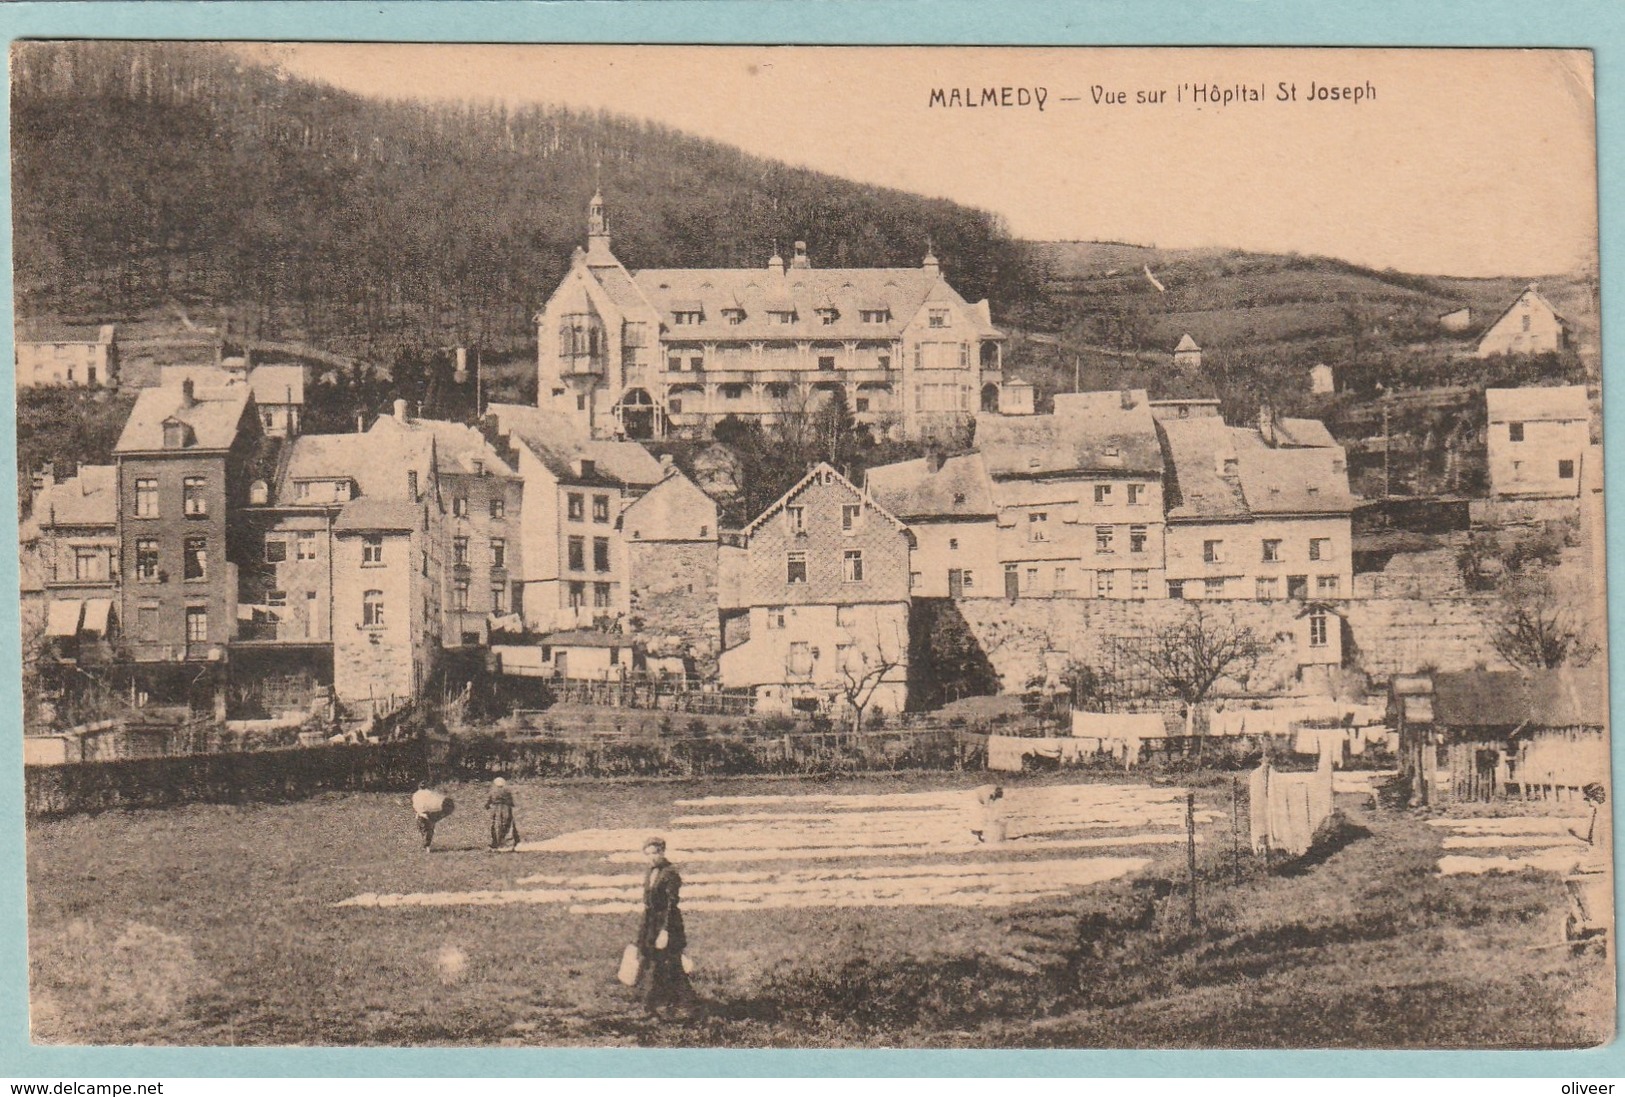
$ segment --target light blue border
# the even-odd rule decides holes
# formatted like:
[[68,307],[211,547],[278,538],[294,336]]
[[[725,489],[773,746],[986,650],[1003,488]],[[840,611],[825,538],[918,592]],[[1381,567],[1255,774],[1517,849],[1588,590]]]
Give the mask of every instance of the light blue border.
[[[1625,353],[1620,334],[1625,318],[1611,275],[1625,245],[1625,5],[1615,0],[1338,0],[1122,0],[967,2],[681,0],[331,3],[242,1],[219,3],[0,3],[3,37],[105,37],[461,41],[1172,45],[1553,46],[1595,49],[1600,166],[1604,362]],[[311,1076],[1007,1076],[1505,1076],[1592,1079],[1625,1076],[1622,1044],[1582,1052],[1011,1052],[259,1049],[34,1048],[27,1041],[21,736],[0,738],[0,979],[0,1076],[20,1079]],[[0,700],[19,727],[16,554],[0,553]],[[1625,592],[1620,581],[1625,525],[1617,507],[1609,532],[1611,649],[1625,654]],[[0,544],[15,544],[15,476],[0,477]],[[11,221],[0,222],[0,300],[10,302]],[[0,452],[15,457],[15,422],[9,401],[0,413]],[[1605,434],[1625,437],[1624,400],[1604,404]],[[1610,445],[1605,462],[1609,480],[1625,485],[1625,453]],[[0,309],[0,340],[12,340],[10,308]],[[1615,687],[1614,725],[1619,728],[1625,690]],[[0,125],[9,149],[9,92]],[[1492,88],[1462,87],[1461,96],[1495,95]],[[10,210],[8,177],[0,180],[0,203]],[[0,356],[0,377],[10,376],[11,356]],[[1625,789],[1616,751],[1614,788]]]

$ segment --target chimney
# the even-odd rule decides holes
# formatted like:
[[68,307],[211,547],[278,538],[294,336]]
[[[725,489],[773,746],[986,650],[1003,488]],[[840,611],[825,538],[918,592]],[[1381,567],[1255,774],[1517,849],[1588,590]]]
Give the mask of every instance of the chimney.
[[402,424],[407,424],[410,420],[407,410],[408,404],[405,399],[397,399],[393,401],[393,414],[395,419]]
[[455,367],[454,380],[460,384],[466,382],[468,375],[466,347],[458,346],[455,351]]
[[1133,410],[1136,405],[1135,398],[1133,390],[1124,388],[1120,393],[1120,405],[1122,410],[1126,411]]
[[181,406],[182,409],[189,409],[195,406],[196,402],[194,381],[188,377],[183,382],[181,387],[182,391]]
[[807,253],[807,246],[805,240],[796,240],[795,245],[795,253],[791,264],[794,269],[810,269],[810,263]]
[[1277,440],[1275,425],[1275,414],[1272,406],[1267,402],[1261,402],[1258,411],[1258,429],[1262,439],[1267,445],[1274,446]]
[[927,449],[926,456],[927,468],[932,474],[941,470],[945,460],[945,456],[941,447],[937,445],[932,445]]
[[767,268],[770,272],[782,275],[784,272],[784,262],[775,249],[774,253],[768,262]]
[[364,413],[358,413],[356,417],[356,430],[359,435],[365,433],[365,417]]
[[930,243],[928,241],[928,248],[922,264],[924,270],[933,274],[940,274],[940,268],[938,260]]

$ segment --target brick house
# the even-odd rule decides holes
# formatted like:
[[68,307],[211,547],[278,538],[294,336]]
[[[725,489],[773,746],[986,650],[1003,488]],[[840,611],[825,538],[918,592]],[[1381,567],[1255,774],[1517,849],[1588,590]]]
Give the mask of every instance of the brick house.
[[749,639],[721,653],[720,672],[724,687],[752,690],[762,711],[839,711],[846,705],[848,690],[857,690],[871,711],[901,712],[907,698],[910,531],[899,519],[827,464],[821,463],[743,531],[745,545],[740,559],[739,597],[749,616]]

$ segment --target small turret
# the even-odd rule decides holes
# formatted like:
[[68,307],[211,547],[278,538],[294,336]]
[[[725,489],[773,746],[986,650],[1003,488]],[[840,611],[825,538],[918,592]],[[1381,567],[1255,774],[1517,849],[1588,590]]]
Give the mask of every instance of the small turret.
[[785,267],[784,261],[775,248],[774,252],[768,262],[767,268],[770,272],[781,275],[784,273]]
[[589,204],[588,229],[588,242],[587,257],[592,260],[610,257],[610,233],[601,190],[596,190]]
[[932,245],[928,242],[927,251],[922,264],[924,270],[936,275],[940,275],[940,266]]

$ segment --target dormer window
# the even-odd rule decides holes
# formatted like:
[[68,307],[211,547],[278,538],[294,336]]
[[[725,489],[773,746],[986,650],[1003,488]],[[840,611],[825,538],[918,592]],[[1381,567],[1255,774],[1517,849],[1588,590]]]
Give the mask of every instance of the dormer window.
[[860,321],[866,324],[881,324],[888,323],[891,319],[891,314],[889,308],[868,308],[860,310]]
[[956,506],[964,506],[967,498],[965,493],[961,492],[955,492],[953,495],[953,504]]
[[725,321],[730,325],[737,326],[743,323],[746,317],[746,312],[741,308],[731,307],[722,309],[722,315]]
[[1239,471],[1239,459],[1235,457],[1224,457],[1222,460],[1222,470],[1224,475],[1231,476],[1238,475]]
[[830,307],[816,309],[816,311],[823,325],[829,326],[834,324],[839,317],[839,313],[837,309]]
[[680,326],[698,325],[704,323],[704,315],[703,310],[696,308],[673,309],[673,321],[675,325]]
[[169,419],[163,423],[163,444],[165,449],[174,449],[185,448],[194,444],[195,436],[190,425],[178,419]]
[[790,325],[794,323],[796,319],[796,312],[792,309],[774,309],[769,311],[769,317],[774,324],[783,325]]
[[596,462],[591,459],[582,458],[580,462],[581,476],[584,478],[590,478],[596,475]]

